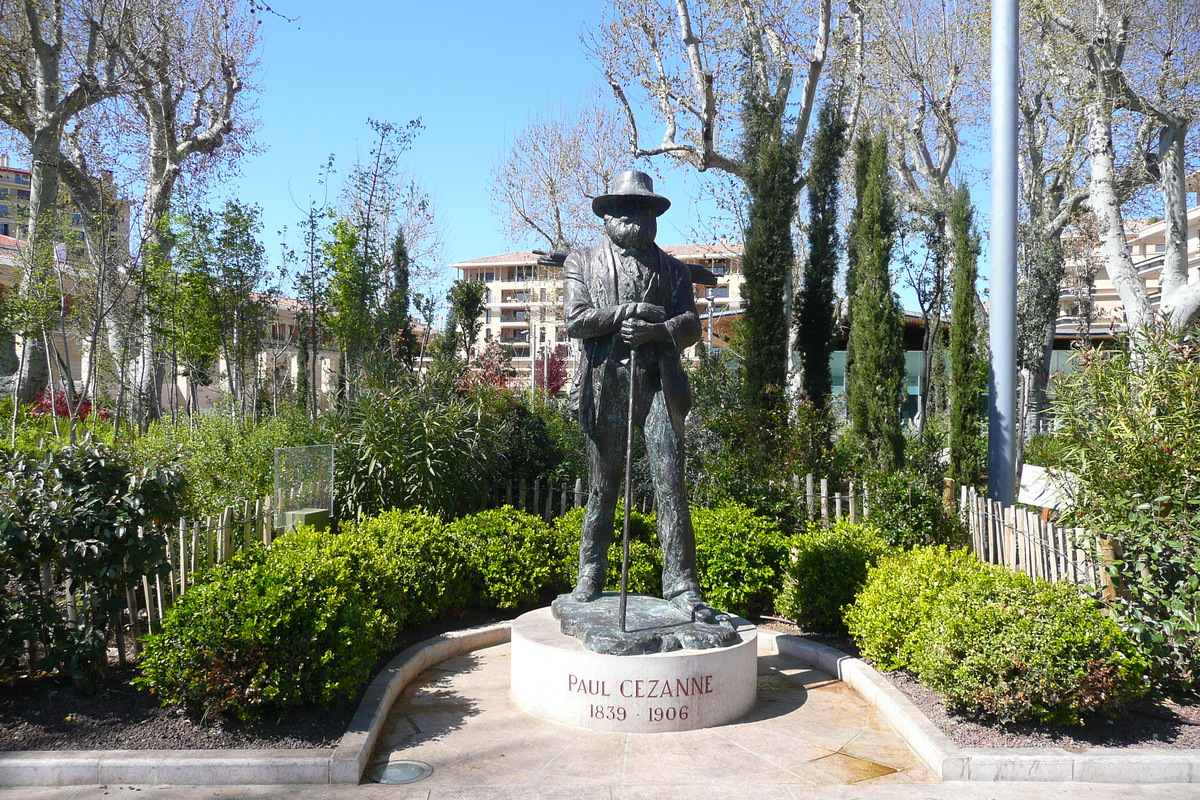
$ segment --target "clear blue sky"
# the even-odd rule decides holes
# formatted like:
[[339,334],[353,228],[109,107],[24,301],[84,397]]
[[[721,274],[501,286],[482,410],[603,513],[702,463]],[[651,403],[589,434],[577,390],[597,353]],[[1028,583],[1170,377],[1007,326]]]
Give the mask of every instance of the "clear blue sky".
[[574,105],[603,78],[589,62],[579,38],[585,24],[597,21],[602,4],[577,0],[495,2],[486,0],[316,3],[311,0],[277,0],[274,9],[299,21],[294,24],[268,18],[264,25],[258,140],[267,150],[246,162],[235,192],[243,200],[263,206],[266,244],[275,259],[278,251],[276,231],[284,225],[294,228],[310,195],[318,195],[317,169],[333,152],[341,176],[372,143],[367,117],[401,123],[420,116],[426,126],[405,158],[411,170],[435,196],[447,227],[446,263],[513,250],[505,240],[488,201],[488,176],[506,141],[520,131],[533,111]]
[[[504,146],[524,126],[531,112],[575,106],[603,77],[589,61],[579,36],[600,19],[602,0],[453,0],[441,2],[355,0],[334,4],[303,0],[277,0],[273,7],[296,23],[268,16],[263,26],[262,67],[257,115],[261,122],[257,137],[265,152],[248,158],[230,193],[264,208],[264,240],[273,261],[279,260],[279,230],[284,226],[294,229],[310,196],[319,195],[318,168],[334,153],[340,177],[371,144],[367,117],[401,123],[420,116],[426,126],[406,156],[407,166],[436,198],[446,229],[445,264],[515,249],[502,234],[488,200],[488,177]],[[676,169],[665,173],[659,189],[676,202],[661,223],[659,240],[664,243],[683,243],[699,209],[688,200],[695,194],[697,177]],[[977,185],[973,194],[985,229],[988,201],[986,185]]]

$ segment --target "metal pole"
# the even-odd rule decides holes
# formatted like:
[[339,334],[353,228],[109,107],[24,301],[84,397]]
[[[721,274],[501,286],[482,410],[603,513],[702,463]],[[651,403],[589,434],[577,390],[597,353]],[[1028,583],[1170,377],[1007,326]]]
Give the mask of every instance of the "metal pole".
[[991,224],[990,262],[990,340],[991,360],[989,378],[988,498],[1010,505],[1015,501],[1016,333],[1016,294],[1018,163],[1018,0],[992,0],[992,105]]
[[708,319],[707,344],[707,348],[710,352],[712,348],[713,329],[715,290],[711,289],[706,289],[706,297],[708,301],[708,307],[707,311]]
[[629,366],[629,402],[628,407],[624,487],[624,512],[622,542],[622,560],[619,605],[619,631],[626,632],[626,618],[628,583],[630,524],[632,500],[631,479],[633,449],[632,440],[634,424],[634,399],[635,391],[636,347],[631,347]]

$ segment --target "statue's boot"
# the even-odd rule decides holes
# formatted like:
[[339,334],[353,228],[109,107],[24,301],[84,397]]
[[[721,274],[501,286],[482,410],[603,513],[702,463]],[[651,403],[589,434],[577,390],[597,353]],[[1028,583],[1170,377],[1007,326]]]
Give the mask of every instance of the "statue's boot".
[[581,603],[586,603],[594,601],[601,595],[603,586],[601,582],[592,577],[580,575],[575,587],[571,594],[574,601]]
[[690,615],[693,621],[715,624],[731,620],[729,614],[719,611],[704,602],[699,592],[694,590],[687,590],[671,598],[669,602],[677,608]]

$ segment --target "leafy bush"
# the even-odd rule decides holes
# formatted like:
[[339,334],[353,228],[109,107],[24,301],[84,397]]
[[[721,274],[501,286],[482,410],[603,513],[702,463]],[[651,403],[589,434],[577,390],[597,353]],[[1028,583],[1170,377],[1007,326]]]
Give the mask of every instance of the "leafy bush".
[[556,560],[556,547],[549,528],[540,518],[507,506],[460,518],[448,526],[448,533],[457,539],[474,570],[482,576],[482,599],[499,608],[514,608],[535,601],[552,582]]
[[480,577],[471,565],[460,541],[447,533],[445,522],[421,509],[411,510],[392,510],[375,517],[343,525],[343,533],[366,536],[374,541],[397,579],[399,596],[388,600],[388,607],[404,608],[404,617],[409,623],[418,624],[463,609],[478,595]]
[[788,541],[792,551],[782,595],[777,603],[778,610],[807,627],[829,631],[844,631],[843,611],[866,581],[870,567],[890,551],[889,545],[872,526],[841,521],[831,526],[813,522],[806,533],[796,535]]
[[338,491],[336,515],[342,519],[373,515],[389,509],[423,507],[448,519],[479,508],[486,497],[494,475],[502,470],[504,446],[509,431],[503,420],[468,398],[423,395],[419,387],[401,386],[393,395],[368,395],[355,400],[342,411],[322,418],[327,430],[336,443],[335,464]]
[[[26,639],[41,650],[42,656],[33,669],[62,671],[83,687],[107,668],[106,648],[110,631],[126,606],[126,594],[143,575],[166,572],[166,550],[162,529],[177,520],[184,483],[182,477],[171,470],[154,468],[136,469],[124,454],[96,442],[52,451],[40,459],[19,455],[10,462],[0,480],[0,573],[6,577],[0,592],[0,681],[9,677]],[[70,584],[76,608],[74,618],[67,614],[59,588]]]
[[868,479],[869,493],[869,520],[891,545],[909,548],[917,545],[954,544],[962,542],[965,534],[961,524],[953,514],[948,513],[942,499],[940,487],[930,484],[927,476],[906,469],[892,473],[878,473]]
[[[630,559],[628,588],[631,593],[661,596],[662,552],[657,545],[656,522],[654,515],[645,515],[633,508],[630,517]],[[558,560],[553,584],[560,591],[569,591],[574,585],[577,577],[582,523],[585,509],[577,508],[554,520],[553,533]],[[623,503],[618,502],[614,520],[614,534],[608,553],[606,589],[619,590],[622,553]]]
[[1071,473],[1072,506],[1065,523],[1085,528],[1110,541],[1118,557],[1108,568],[1120,595],[1113,607],[1114,617],[1138,644],[1160,684],[1195,690],[1200,686],[1200,538],[1196,534],[1200,514],[1200,354],[1195,327],[1180,333],[1157,329],[1143,331],[1122,348],[1086,350],[1079,354],[1077,368],[1055,379],[1053,410],[1059,426],[1053,447],[1046,447],[1047,466]]
[[1095,525],[1094,532],[1114,545],[1118,557],[1106,568],[1118,591],[1110,606],[1112,618],[1123,628],[1149,662],[1155,682],[1168,689],[1176,686],[1193,691],[1200,687],[1200,514],[1200,498],[1193,496],[1159,496],[1148,502],[1142,502],[1142,498],[1115,496],[1109,500],[1108,515],[1125,510],[1124,520]]
[[1004,722],[1034,720],[1050,723],[1080,724],[1085,715],[1100,713],[1111,715],[1146,693],[1146,661],[1114,622],[1105,617],[1095,602],[1080,595],[1074,586],[1032,580],[1020,574],[990,570],[999,580],[971,580],[951,587],[936,605],[927,624],[918,629],[913,648],[913,665],[921,680],[967,710],[992,715]]
[[234,420],[224,415],[205,414],[174,423],[167,421],[152,424],[147,432],[135,440],[133,445],[139,461],[145,465],[175,463],[187,479],[188,487],[183,514],[189,517],[215,515],[239,499],[257,499],[273,492],[273,464],[275,448],[326,443],[314,424],[302,412],[291,410],[258,424]]
[[160,696],[165,703],[183,706],[191,715],[201,717],[230,712],[245,720],[298,705],[323,704],[353,696],[369,677],[371,669],[392,641],[405,615],[393,600],[402,593],[390,560],[381,555],[374,536],[324,533],[303,528],[276,540],[269,548],[256,547],[211,570],[205,581],[186,592],[164,619],[162,632],[147,638],[136,684]]
[[731,504],[713,509],[697,508],[692,512],[696,538],[696,553],[698,576],[705,599],[714,607],[747,616],[772,609],[783,582],[783,566],[788,550],[784,538],[775,522],[759,515],[746,506]]
[[[14,404],[12,398],[0,398],[0,423],[4,423],[5,433],[0,439],[0,451],[14,455],[19,453],[31,457],[40,458],[51,452],[70,445],[70,428],[68,422],[59,416],[39,412],[37,405],[22,405],[16,408],[14,435],[10,438],[8,431],[14,420]],[[107,412],[103,414],[91,413],[84,419],[76,419],[76,442],[92,440],[111,446],[114,441],[114,431]]]
[[863,587],[844,615],[846,626],[864,657],[884,671],[912,667],[915,632],[928,622],[935,606],[950,588],[975,579],[987,568],[967,551],[948,551],[945,546],[916,548],[883,556],[870,570]]

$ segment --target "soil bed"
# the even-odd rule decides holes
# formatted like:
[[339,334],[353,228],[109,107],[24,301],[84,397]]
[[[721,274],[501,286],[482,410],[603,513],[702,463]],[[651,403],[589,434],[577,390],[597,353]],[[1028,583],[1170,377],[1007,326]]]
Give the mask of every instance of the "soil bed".
[[[246,724],[223,718],[201,726],[174,709],[160,707],[157,698],[128,684],[136,672],[133,667],[115,668],[91,696],[76,691],[70,683],[51,677],[20,681],[10,686],[0,686],[0,751],[45,750],[295,748],[323,748],[336,746],[358,706],[360,696],[324,709],[291,710],[285,717]],[[954,742],[965,747],[1058,747],[1077,752],[1093,747],[1200,748],[1200,703],[1193,699],[1144,705],[1113,720],[1090,718],[1084,726],[1067,728],[1023,724],[1003,726],[950,711],[942,697],[905,672],[884,675]],[[380,668],[404,647],[439,633],[495,621],[481,617],[416,630],[380,661]],[[804,637],[857,657],[857,650],[849,639],[810,634],[785,624],[765,620],[762,627]]]
[[[175,709],[162,707],[157,697],[128,683],[138,674],[135,667],[116,668],[114,654],[108,675],[89,696],[76,690],[70,681],[51,676],[20,680],[9,686],[0,685],[0,751],[154,749],[284,749],[329,748],[337,746],[358,706],[365,686],[356,697],[324,708],[293,709],[284,716],[246,723],[226,717],[199,724]],[[378,662],[376,672],[407,646],[444,632],[496,622],[496,617],[469,617],[413,630]]]
[[[1073,752],[1081,752],[1092,747],[1116,747],[1200,749],[1200,702],[1194,697],[1180,698],[1176,701],[1144,702],[1113,719],[1098,716],[1086,719],[1083,726],[1052,726],[1029,723],[1008,725],[951,710],[942,694],[922,685],[912,674],[902,671],[881,674],[910,699],[914,705],[955,743],[963,747],[1058,747]],[[804,632],[788,624],[773,621],[763,623],[763,627],[799,636],[834,648],[858,658],[860,654],[852,639]]]

